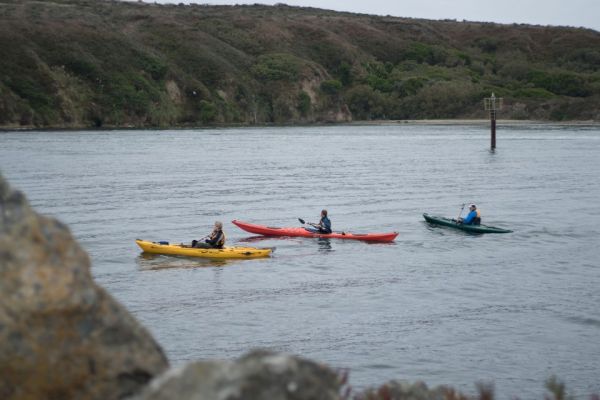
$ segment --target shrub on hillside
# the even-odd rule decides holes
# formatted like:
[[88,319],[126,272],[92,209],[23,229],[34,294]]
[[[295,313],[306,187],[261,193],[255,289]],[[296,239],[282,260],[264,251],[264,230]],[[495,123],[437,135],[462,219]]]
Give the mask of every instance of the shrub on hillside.
[[527,80],[529,74],[531,69],[528,63],[520,60],[510,61],[505,64],[500,68],[498,72],[501,77],[510,79],[518,81],[522,81]]
[[514,97],[521,98],[528,98],[549,99],[555,97],[554,94],[542,88],[525,88],[514,91]]
[[386,98],[379,92],[366,85],[359,85],[349,89],[345,96],[345,99],[352,114],[355,119],[362,119],[366,120],[379,119],[384,119],[386,110]]
[[263,81],[276,81],[280,80],[285,81],[293,81],[297,80],[302,66],[302,61],[293,55],[285,53],[278,53],[260,56],[257,61],[252,67],[251,71],[256,78]]
[[203,124],[214,122],[217,116],[218,112],[217,108],[214,103],[206,100],[201,100],[199,107],[199,117]]
[[168,67],[166,63],[159,59],[155,57],[148,55],[139,55],[139,64],[140,68],[151,76],[155,80],[160,80],[164,79],[168,71]]
[[580,71],[590,71],[595,72],[600,71],[600,50],[592,48],[585,48],[581,49],[575,49],[562,57],[562,65],[570,69],[574,69]]
[[562,72],[554,73],[538,70],[528,73],[528,80],[537,87],[545,89],[555,94],[576,97],[585,97],[591,94],[584,79],[577,75],[572,73]]
[[457,82],[437,82],[431,85],[426,86],[415,95],[404,98],[402,102],[405,111],[410,118],[453,118],[459,116],[467,109],[472,109],[475,104],[479,103],[484,96],[480,86],[471,83]]
[[482,51],[488,53],[493,53],[497,51],[498,47],[498,39],[491,37],[484,37],[480,38],[477,38],[474,43],[476,47],[478,47]]
[[392,92],[394,85],[394,79],[390,76],[394,69],[394,65],[388,62],[384,63],[378,62],[371,62],[367,64],[366,63],[365,68],[368,74],[365,79],[366,83],[372,88],[381,92]]
[[353,81],[352,66],[348,63],[344,61],[342,61],[334,70],[335,75],[339,77],[339,79],[342,84],[342,85],[346,86],[350,85]]
[[328,95],[333,96],[337,95],[340,91],[342,88],[342,83],[339,81],[334,79],[332,80],[327,80],[322,82],[320,86],[321,90]]
[[429,45],[422,43],[412,43],[409,47],[404,53],[404,60],[414,60],[420,63],[425,63],[432,65],[444,64],[449,55],[446,49],[440,46],[435,46]]
[[311,99],[309,95],[304,91],[301,91],[298,96],[298,107],[297,107],[300,113],[303,117],[307,116],[310,111],[311,107]]
[[396,82],[394,86],[394,90],[399,96],[404,97],[416,94],[419,90],[425,86],[426,79],[422,78],[409,78],[404,80]]

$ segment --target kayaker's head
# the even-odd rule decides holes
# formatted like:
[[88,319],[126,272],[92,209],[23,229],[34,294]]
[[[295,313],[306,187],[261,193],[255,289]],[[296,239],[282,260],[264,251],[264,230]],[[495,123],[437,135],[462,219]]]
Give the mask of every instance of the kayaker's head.
[[321,212],[321,217],[327,217],[327,210],[323,209]]
[[222,230],[223,227],[222,222],[218,221],[216,221],[214,225],[214,228],[218,230]]
[[477,208],[475,204],[471,204],[469,208],[471,211],[477,210],[475,209]]

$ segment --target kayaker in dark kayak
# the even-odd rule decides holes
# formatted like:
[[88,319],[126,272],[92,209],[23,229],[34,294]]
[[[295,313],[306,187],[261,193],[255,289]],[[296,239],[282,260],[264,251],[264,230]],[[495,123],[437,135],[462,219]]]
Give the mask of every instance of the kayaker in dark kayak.
[[222,222],[216,221],[213,230],[209,236],[202,241],[193,240],[191,247],[200,248],[223,248],[225,241],[225,235],[222,229]]
[[316,229],[308,228],[304,228],[307,230],[314,233],[319,233],[328,234],[332,233],[331,224],[331,222],[327,215],[329,215],[328,214],[327,210],[323,209],[321,212],[321,216],[320,220],[318,224],[310,224]]
[[481,223],[481,215],[475,204],[471,204],[469,208],[470,210],[469,214],[464,218],[465,219],[461,218],[458,219],[458,223],[465,225],[480,225]]

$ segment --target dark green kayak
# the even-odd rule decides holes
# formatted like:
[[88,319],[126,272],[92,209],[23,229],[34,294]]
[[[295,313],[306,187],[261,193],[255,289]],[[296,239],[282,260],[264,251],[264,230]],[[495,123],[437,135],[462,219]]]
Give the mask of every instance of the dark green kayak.
[[440,225],[457,229],[473,233],[509,233],[513,231],[491,226],[483,225],[465,225],[457,223],[456,220],[451,219],[443,217],[433,216],[429,215],[426,213],[422,215],[428,223]]

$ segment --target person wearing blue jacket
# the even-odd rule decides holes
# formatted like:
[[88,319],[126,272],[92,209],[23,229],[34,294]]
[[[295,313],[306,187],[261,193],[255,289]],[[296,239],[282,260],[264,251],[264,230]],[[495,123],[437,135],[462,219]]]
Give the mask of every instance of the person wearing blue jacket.
[[328,214],[327,210],[323,209],[321,212],[321,218],[318,224],[315,224],[309,223],[317,229],[308,228],[304,228],[307,230],[314,233],[319,233],[328,234],[332,233],[331,222],[327,215],[329,215]]
[[481,221],[481,215],[475,204],[471,204],[469,208],[470,211],[465,218],[459,218],[459,223],[466,225],[480,225]]

